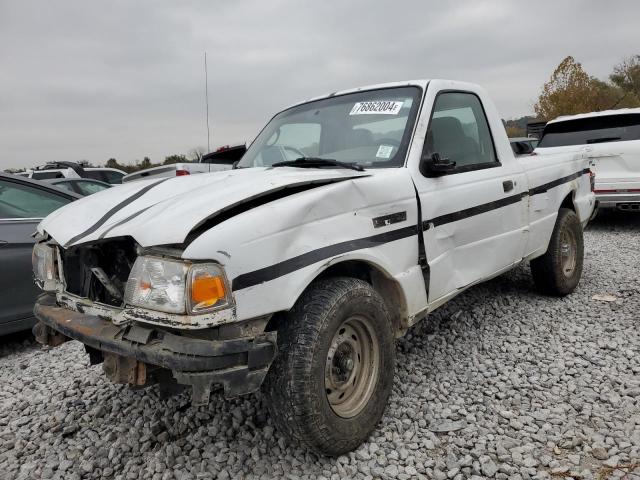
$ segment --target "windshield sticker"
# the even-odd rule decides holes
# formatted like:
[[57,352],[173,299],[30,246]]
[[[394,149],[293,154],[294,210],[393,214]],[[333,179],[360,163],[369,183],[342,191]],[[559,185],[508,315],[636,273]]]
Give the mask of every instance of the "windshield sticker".
[[390,158],[394,147],[392,146],[384,145],[380,145],[377,151],[376,156],[378,158],[383,158],[387,159]]
[[403,101],[373,101],[369,102],[357,102],[350,111],[349,115],[376,114],[397,115],[404,103]]

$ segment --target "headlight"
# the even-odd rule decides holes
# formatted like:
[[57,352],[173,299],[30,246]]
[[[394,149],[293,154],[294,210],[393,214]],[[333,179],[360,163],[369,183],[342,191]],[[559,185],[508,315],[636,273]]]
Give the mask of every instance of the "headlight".
[[45,291],[55,291],[56,289],[55,267],[54,258],[55,252],[53,248],[43,243],[39,243],[34,245],[32,253],[32,265],[34,277],[38,286]]
[[129,277],[125,292],[125,304],[171,313],[179,314],[190,313],[197,314],[222,308],[228,305],[228,289],[226,279],[222,270],[219,266],[212,264],[196,264],[190,265],[180,261],[151,257],[137,257]]

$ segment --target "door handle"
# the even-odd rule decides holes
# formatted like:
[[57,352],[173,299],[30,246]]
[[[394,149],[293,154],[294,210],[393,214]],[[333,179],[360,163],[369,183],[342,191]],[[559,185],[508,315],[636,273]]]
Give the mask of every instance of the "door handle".
[[514,182],[511,180],[507,180],[502,182],[504,192],[508,192],[514,189]]

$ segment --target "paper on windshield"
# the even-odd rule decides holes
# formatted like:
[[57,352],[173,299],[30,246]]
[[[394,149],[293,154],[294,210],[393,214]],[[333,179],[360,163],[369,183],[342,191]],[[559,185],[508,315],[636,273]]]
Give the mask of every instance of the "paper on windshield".
[[393,151],[394,146],[384,145],[380,145],[377,151],[376,156],[378,158],[383,158],[387,159],[390,158]]
[[396,115],[399,113],[404,101],[371,101],[369,102],[357,102],[350,111],[349,115],[376,114]]

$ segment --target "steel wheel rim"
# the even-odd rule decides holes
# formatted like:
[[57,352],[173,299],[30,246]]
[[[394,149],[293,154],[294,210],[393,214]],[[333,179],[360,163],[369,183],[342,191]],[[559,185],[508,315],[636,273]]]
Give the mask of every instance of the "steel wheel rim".
[[567,277],[571,277],[576,269],[577,261],[577,242],[574,234],[570,229],[564,228],[561,234],[560,241],[561,265],[563,274]]
[[352,418],[362,411],[370,399],[375,388],[379,374],[379,365],[380,361],[379,344],[369,319],[362,316],[353,316],[345,320],[336,331],[328,350],[325,367],[325,390],[328,402],[334,413],[343,418]]

